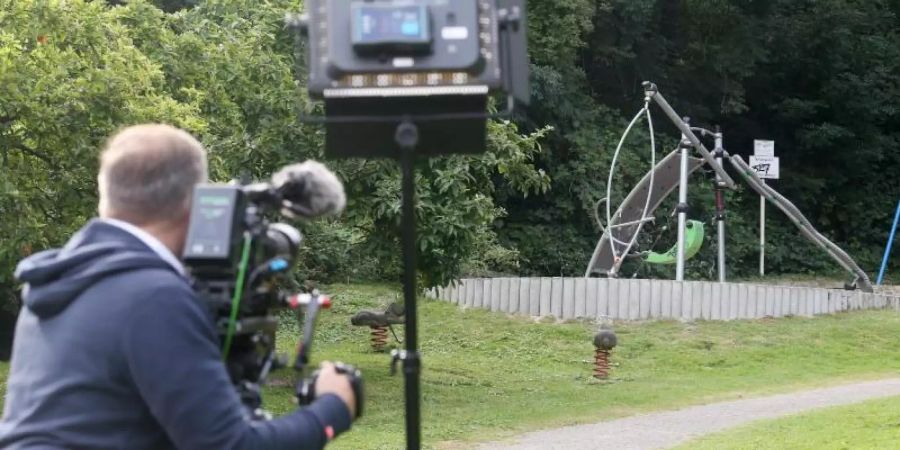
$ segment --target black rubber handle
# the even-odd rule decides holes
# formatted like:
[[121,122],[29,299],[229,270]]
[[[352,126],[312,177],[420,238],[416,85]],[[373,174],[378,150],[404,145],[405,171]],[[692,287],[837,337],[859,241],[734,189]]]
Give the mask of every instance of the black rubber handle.
[[[353,366],[339,362],[335,362],[335,368],[337,373],[348,377],[354,393],[356,414],[354,420],[362,416],[364,401],[364,387],[363,378],[361,372]],[[302,406],[306,406],[312,403],[316,399],[315,384],[321,371],[316,370],[311,376],[300,381],[297,386],[297,395],[298,403]]]

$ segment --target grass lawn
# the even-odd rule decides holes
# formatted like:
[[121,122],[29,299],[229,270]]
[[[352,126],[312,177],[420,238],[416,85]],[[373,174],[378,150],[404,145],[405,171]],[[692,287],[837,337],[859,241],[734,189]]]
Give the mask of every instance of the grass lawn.
[[[858,312],[814,319],[797,318],[732,322],[615,323],[620,345],[613,353],[613,378],[601,383],[591,377],[594,325],[578,322],[559,324],[477,310],[462,310],[446,302],[422,300],[420,304],[420,342],[423,355],[423,436],[426,448],[465,448],[470,441],[491,439],[532,429],[597,421],[640,412],[784,391],[900,374],[900,352],[895,341],[900,332],[900,315],[895,312]],[[395,449],[404,447],[403,375],[389,376],[389,355],[370,350],[368,329],[350,327],[349,317],[359,309],[381,307],[400,298],[397,287],[384,285],[337,285],[327,289],[333,299],[334,309],[322,312],[312,357],[349,362],[362,369],[366,380],[366,413],[351,432],[339,438],[329,449]],[[266,406],[276,414],[292,410],[291,388],[271,386],[266,389]],[[285,325],[278,342],[284,353],[292,351],[296,342],[296,326]],[[275,373],[273,379],[285,379],[292,376],[288,370]]]
[[[534,323],[533,319],[473,310],[464,311],[442,301],[420,301],[420,338],[423,355],[423,434],[426,445],[447,448],[464,448],[467,441],[489,439],[541,427],[590,422],[650,410],[802,388],[900,373],[900,353],[895,342],[900,329],[900,314],[893,312],[861,312],[821,318],[725,322],[615,324],[621,346],[612,354],[615,365],[612,380],[602,383],[591,378],[593,325],[582,323]],[[355,431],[339,438],[333,449],[394,449],[403,447],[403,376],[389,377],[389,356],[370,351],[367,330],[349,326],[349,316],[360,308],[382,306],[396,299],[399,291],[389,286],[338,285],[333,287],[334,310],[322,315],[314,357],[349,361],[363,370],[367,385],[366,415],[355,425]],[[269,388],[268,405],[274,412],[288,411],[289,388]],[[288,328],[281,343],[286,352],[295,344]]]
[[678,448],[682,450],[736,450],[740,449],[767,450],[795,449],[826,450],[867,449],[896,449],[900,440],[900,397],[869,401],[855,405],[823,409],[780,419],[763,421],[699,439]]
[[5,362],[0,362],[0,415],[2,415],[3,405],[3,399],[5,398],[6,386],[6,381],[8,370],[9,363]]

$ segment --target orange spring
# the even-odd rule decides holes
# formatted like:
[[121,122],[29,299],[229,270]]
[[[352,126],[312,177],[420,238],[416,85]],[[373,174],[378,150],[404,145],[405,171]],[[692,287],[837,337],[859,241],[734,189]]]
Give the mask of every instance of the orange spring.
[[372,326],[371,329],[371,344],[373,349],[377,352],[383,351],[388,342],[388,331],[387,327],[379,326]]
[[595,352],[595,364],[593,377],[600,379],[604,379],[608,378],[610,366],[609,359],[610,352],[608,350],[596,349]]

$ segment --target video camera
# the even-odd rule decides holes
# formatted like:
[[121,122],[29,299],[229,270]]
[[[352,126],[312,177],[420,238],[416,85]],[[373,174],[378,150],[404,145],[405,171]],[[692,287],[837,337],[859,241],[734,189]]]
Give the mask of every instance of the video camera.
[[[270,372],[286,365],[285,358],[275,355],[275,342],[278,320],[274,315],[275,311],[288,308],[297,310],[297,320],[303,323],[303,335],[293,367],[302,377],[309,361],[313,330],[319,309],[330,307],[330,300],[316,291],[293,295],[286,294],[279,286],[294,265],[303,237],[298,229],[288,224],[271,222],[268,217],[277,214],[293,218],[310,219],[340,212],[346,203],[343,186],[334,174],[318,162],[308,161],[285,167],[275,174],[270,183],[240,184],[203,184],[195,187],[187,239],[183,259],[194,280],[194,288],[208,304],[216,318],[226,367],[244,405],[255,420],[264,420],[270,417],[262,408],[260,389]],[[356,396],[357,415],[361,414],[363,399],[361,374],[351,366],[336,364],[337,370],[349,376]],[[301,406],[314,400],[315,373],[298,381],[296,395]]]

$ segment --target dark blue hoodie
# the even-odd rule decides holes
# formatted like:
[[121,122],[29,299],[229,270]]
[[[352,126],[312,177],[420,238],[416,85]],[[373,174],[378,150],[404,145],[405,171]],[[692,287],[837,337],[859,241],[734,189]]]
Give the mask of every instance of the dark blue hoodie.
[[15,276],[26,285],[22,295],[24,304],[17,323],[3,418],[0,422],[0,448],[180,449],[322,449],[331,434],[336,435],[350,428],[349,410],[336,395],[326,395],[304,409],[268,422],[249,422],[224,367],[212,318],[183,277],[137,237],[116,226],[95,219],[72,238],[64,248],[35,254],[19,264]]

